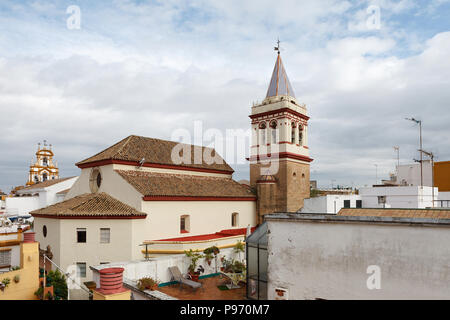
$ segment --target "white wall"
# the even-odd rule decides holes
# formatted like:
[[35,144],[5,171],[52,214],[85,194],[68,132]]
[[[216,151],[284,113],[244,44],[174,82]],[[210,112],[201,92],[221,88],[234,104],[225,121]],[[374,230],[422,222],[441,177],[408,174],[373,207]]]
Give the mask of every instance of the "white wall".
[[[281,221],[267,221],[270,232],[268,239],[268,299],[275,299],[275,288],[279,287],[288,289],[289,299],[450,299],[450,246],[442,244],[450,244],[450,230],[448,225],[438,226],[421,225],[417,226],[358,223],[316,222],[285,220]],[[368,278],[367,267],[375,264],[381,268],[381,289],[368,290],[366,283]]]
[[[420,173],[420,163],[409,164],[401,165],[397,167],[397,183],[402,185],[405,181],[408,186],[420,186],[421,182]],[[426,160],[422,162],[422,167],[423,185],[432,187],[432,170],[431,161]]]
[[[190,263],[190,259],[183,254],[178,255],[170,255],[153,258],[147,261],[136,261],[116,262],[106,265],[91,265],[98,270],[105,268],[114,267],[120,267],[124,268],[124,278],[125,278],[131,281],[136,281],[143,277],[149,276],[161,283],[171,282],[171,276],[168,268],[174,266],[178,266],[180,270],[183,274],[187,274]],[[245,254],[241,254],[241,258],[235,253],[233,248],[229,248],[225,249],[221,249],[217,259],[217,266],[214,258],[211,262],[211,266],[203,259],[199,259],[197,266],[201,265],[205,268],[205,272],[201,276],[212,274],[220,272],[220,265],[221,267],[220,257],[224,256],[227,259],[245,260]],[[99,278],[99,273],[95,271],[93,273],[93,281],[97,282],[97,286],[100,287]]]
[[5,210],[7,214],[16,214],[23,215],[27,214],[31,211],[41,208],[40,205],[40,201],[38,196],[32,196],[30,197],[7,197],[5,201],[6,203],[6,208]]
[[[423,187],[423,188],[415,186],[402,186],[400,187],[375,187],[359,188],[359,194],[362,200],[362,204],[364,208],[380,208],[384,206],[378,203],[378,196],[386,196],[386,207],[397,208],[421,208],[432,207],[432,187]],[[434,199],[438,200],[438,188],[434,188]]]
[[358,195],[327,195],[318,197],[308,198],[304,200],[304,205],[300,212],[303,213],[326,213],[333,214],[338,213],[340,209],[344,207],[344,200],[350,200],[350,207],[355,209],[356,205],[356,200],[361,200],[361,197]]
[[[87,267],[86,277],[81,279],[81,281],[87,281],[91,279],[90,265],[97,265],[103,262],[111,262],[116,261],[131,260],[133,251],[140,251],[141,247],[132,248],[131,238],[132,232],[132,219],[54,219],[35,217],[35,225],[36,239],[40,244],[41,249],[45,249],[47,245],[51,246],[54,256],[53,260],[64,270],[78,262],[85,262]],[[100,243],[100,228],[110,228],[110,243]],[[86,228],[87,234],[87,243],[77,243],[77,228]],[[43,237],[43,226],[47,225],[47,237]]]

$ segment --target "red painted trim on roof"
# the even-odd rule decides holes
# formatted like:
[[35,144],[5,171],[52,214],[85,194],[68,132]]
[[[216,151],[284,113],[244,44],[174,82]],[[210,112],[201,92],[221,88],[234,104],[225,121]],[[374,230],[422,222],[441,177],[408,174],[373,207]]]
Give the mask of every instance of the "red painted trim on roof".
[[[210,169],[190,167],[178,165],[171,165],[151,163],[145,163],[141,166],[145,167],[158,168],[169,169],[180,170],[200,172],[212,173],[227,174],[233,174],[234,170],[229,171],[225,170]],[[109,159],[107,160],[102,160],[81,164],[76,164],[80,168],[87,168],[106,165],[113,164],[131,165],[135,166],[139,166],[139,161],[129,161],[113,159]]]
[[288,158],[308,162],[312,162],[313,160],[314,159],[308,157],[292,153],[286,152],[284,152],[280,153],[271,155],[267,155],[261,156],[263,155],[253,156],[246,159],[251,161],[266,160],[273,160],[277,159],[277,155],[279,159],[281,159]]
[[[164,239],[154,240],[155,241],[181,241],[179,242],[188,241],[196,241],[209,240],[235,236],[241,235],[245,235],[247,230],[247,228],[240,228],[236,229],[230,229],[222,230],[218,232],[211,234],[206,234],[194,236],[179,237],[175,238]],[[252,226],[251,231],[252,233],[257,228]]]
[[252,119],[259,118],[259,117],[271,115],[279,113],[286,112],[297,116],[305,120],[309,120],[311,118],[303,114],[289,108],[282,108],[280,109],[274,110],[256,114],[253,114],[249,116]]
[[145,219],[147,215],[133,216],[120,216],[108,215],[98,216],[78,215],[61,215],[41,214],[30,214],[34,217],[44,218],[59,219]]
[[145,201],[256,201],[256,196],[244,197],[213,197],[191,196],[144,196],[143,199]]

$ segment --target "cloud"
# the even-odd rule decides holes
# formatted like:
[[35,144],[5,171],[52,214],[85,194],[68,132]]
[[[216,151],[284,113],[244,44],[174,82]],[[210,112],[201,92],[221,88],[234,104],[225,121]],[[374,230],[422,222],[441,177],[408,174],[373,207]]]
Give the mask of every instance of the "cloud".
[[[313,158],[312,177],[327,186],[333,178],[336,184],[362,185],[374,182],[374,164],[378,164],[378,177],[385,176],[395,168],[393,145],[399,145],[402,162],[410,162],[416,154],[418,136],[416,126],[402,119],[407,116],[421,117],[424,122],[424,148],[434,150],[442,161],[450,157],[446,142],[449,132],[447,114],[450,72],[450,34],[443,28],[428,38],[413,28],[398,28],[406,15],[411,18],[421,7],[410,1],[380,1],[390,18],[378,33],[349,29],[349,22],[363,19],[368,2],[326,1],[284,1],[275,6],[269,1],[159,1],[153,2],[115,1],[107,6],[79,0],[82,15],[81,30],[68,30],[65,25],[67,2],[33,1],[22,5],[14,2],[3,2],[0,27],[5,30],[0,36],[0,107],[3,124],[0,128],[2,153],[0,157],[0,189],[7,190],[26,181],[29,162],[34,155],[37,142],[47,139],[52,144],[63,176],[79,173],[74,163],[96,153],[131,134],[170,139],[172,132],[180,127],[192,130],[194,120],[202,120],[204,128],[233,129],[248,129],[250,122],[248,116],[252,102],[264,98],[275,59],[272,48],[277,35],[282,39],[283,60],[299,101],[306,103],[310,114],[309,147]],[[234,165],[236,179],[247,178],[248,165]]]

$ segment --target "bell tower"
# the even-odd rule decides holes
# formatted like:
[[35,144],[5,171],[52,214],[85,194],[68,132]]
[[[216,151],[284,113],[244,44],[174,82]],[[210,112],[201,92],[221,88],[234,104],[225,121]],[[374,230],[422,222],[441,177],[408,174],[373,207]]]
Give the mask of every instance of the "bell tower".
[[250,158],[250,183],[252,187],[256,188],[258,197],[257,210],[260,224],[265,214],[277,212],[295,212],[302,208],[304,199],[309,197],[310,191],[310,164],[312,160],[309,156],[308,139],[308,119],[306,105],[298,103],[282,61],[279,50],[275,48],[278,53],[266,97],[261,103],[254,103],[251,110],[252,142]]
[[57,179],[59,178],[57,165],[56,161],[53,161],[54,154],[51,149],[52,145],[48,145],[45,139],[41,149],[41,143],[38,143],[38,149],[36,153],[36,160],[31,162],[30,166],[29,177],[26,185],[30,185],[48,180]]

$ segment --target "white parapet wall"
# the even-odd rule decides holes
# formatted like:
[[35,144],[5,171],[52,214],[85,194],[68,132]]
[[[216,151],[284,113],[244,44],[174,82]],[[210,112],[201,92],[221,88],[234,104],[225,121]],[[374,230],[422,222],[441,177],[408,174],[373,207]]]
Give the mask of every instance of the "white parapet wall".
[[[112,267],[120,267],[124,268],[124,278],[131,283],[135,282],[144,277],[150,277],[156,280],[161,284],[167,283],[171,281],[171,276],[169,271],[169,267],[178,266],[182,274],[187,274],[190,263],[190,259],[184,254],[179,254],[175,255],[167,255],[150,258],[147,260],[123,262],[117,262],[95,266],[90,266],[93,274],[93,280],[99,287],[99,270]],[[216,274],[220,272],[221,262],[221,257],[224,257],[228,260],[233,260],[245,261],[245,253],[236,253],[233,248],[227,248],[225,249],[221,249],[216,259],[212,260],[210,266],[204,259],[200,259],[197,264],[197,266],[201,265],[205,270],[201,277]]]
[[268,239],[268,299],[277,299],[277,289],[285,290],[289,299],[295,300],[310,299],[450,299],[450,245],[450,220],[396,218],[378,217],[346,217],[331,215],[306,215],[300,214],[288,216],[281,214],[266,218],[269,232]]

